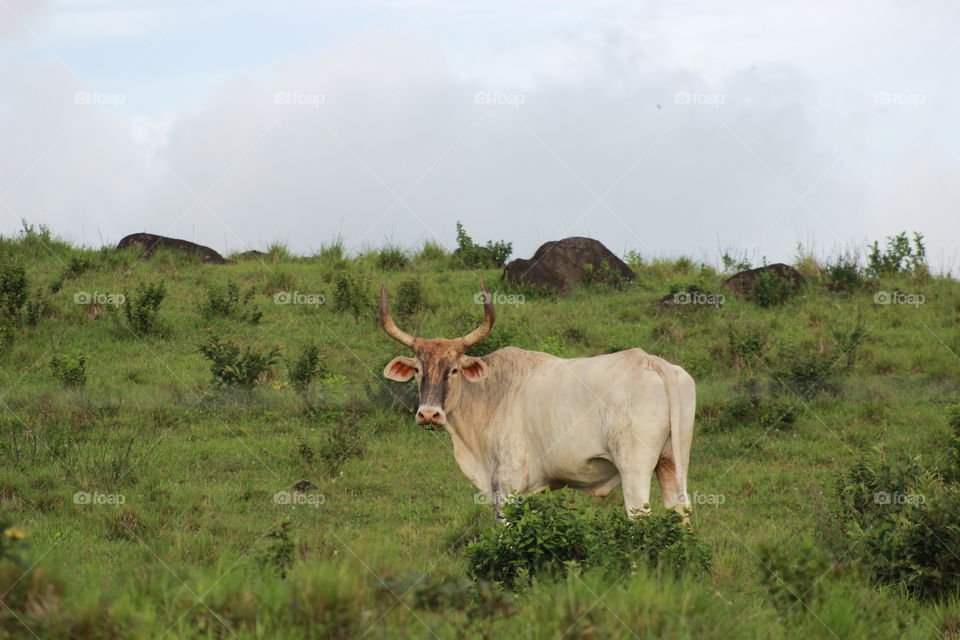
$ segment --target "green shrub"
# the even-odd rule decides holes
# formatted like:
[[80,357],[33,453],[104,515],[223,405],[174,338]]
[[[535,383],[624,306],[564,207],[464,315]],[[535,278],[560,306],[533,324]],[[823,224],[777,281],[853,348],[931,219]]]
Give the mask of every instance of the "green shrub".
[[745,427],[758,428],[764,431],[771,430],[783,431],[793,427],[798,417],[797,408],[788,402],[777,400],[762,401],[759,395],[749,395],[734,400],[714,403],[702,403],[698,408],[698,418],[705,431],[723,431]]
[[769,345],[769,330],[762,326],[737,322],[730,324],[727,331],[728,349],[733,363],[736,368],[752,368],[762,361]]
[[427,309],[427,305],[424,297],[421,282],[416,277],[402,281],[397,289],[395,305],[396,311],[399,319],[406,321],[418,313]]
[[452,254],[461,267],[468,269],[487,269],[503,267],[512,253],[512,243],[504,241],[488,241],[484,246],[476,245],[472,239],[465,230],[459,220],[456,224],[457,232],[457,243],[458,247]]
[[730,251],[725,251],[721,257],[724,274],[733,274],[739,272],[748,270],[752,268],[751,262],[744,253],[739,256],[735,255],[731,255]]
[[948,478],[955,482],[960,481],[960,404],[952,404],[947,406],[947,413],[948,425],[951,429],[951,433],[948,454],[948,462],[945,473]]
[[25,269],[17,264],[0,265],[0,312],[11,318],[18,316],[28,297],[28,282]]
[[325,466],[324,471],[329,476],[335,476],[347,460],[351,458],[363,456],[365,448],[365,440],[360,430],[360,421],[358,416],[350,412],[332,411],[318,415],[320,422],[326,426],[322,434],[317,454]]
[[259,553],[257,559],[262,570],[274,572],[282,579],[286,578],[295,561],[295,544],[291,538],[290,531],[293,523],[285,520],[274,527],[264,536],[266,546]]
[[368,289],[368,284],[366,280],[351,273],[347,273],[340,276],[336,283],[334,293],[334,306],[337,311],[351,313],[354,317],[355,321],[359,322],[360,317],[372,309],[367,293]]
[[135,295],[131,296],[125,292],[124,297],[123,311],[129,328],[135,335],[141,337],[155,332],[158,328],[157,320],[160,306],[166,295],[164,281],[157,283],[142,284],[137,287]]
[[836,292],[853,292],[861,288],[864,284],[864,280],[858,260],[854,257],[846,254],[838,257],[836,261],[828,265],[825,270],[825,280],[827,288]]
[[751,289],[746,296],[748,300],[764,308],[768,308],[781,305],[794,295],[795,289],[792,281],[779,275],[770,269],[759,273],[755,278]]
[[836,518],[842,536],[839,552],[854,559],[877,583],[897,586],[920,598],[940,599],[955,595],[960,587],[960,524],[960,485],[945,481],[936,470],[924,468],[918,458],[894,457],[881,449],[862,457],[840,477],[837,487],[838,508]]
[[52,357],[50,364],[51,371],[54,377],[60,381],[64,386],[73,387],[81,387],[85,386],[86,380],[86,372],[85,368],[86,360],[86,356],[80,352],[72,355],[61,354],[57,354]]
[[834,326],[831,330],[831,336],[844,366],[844,370],[849,372],[855,364],[857,352],[867,336],[864,320],[859,315],[855,320],[852,327],[848,329],[841,326]]
[[893,276],[903,273],[919,274],[926,269],[926,252],[922,234],[913,232],[913,244],[908,238],[906,232],[902,232],[896,236],[888,237],[886,249],[881,250],[877,241],[871,245],[868,259],[867,274],[877,277],[884,277]]
[[439,244],[428,240],[423,245],[419,252],[415,255],[415,260],[420,261],[436,261],[444,259],[448,257],[448,254],[445,248]]
[[525,586],[534,578],[560,579],[575,566],[585,569],[596,569],[618,575],[642,566],[681,572],[687,568],[699,573],[709,568],[709,554],[676,512],[629,518],[620,510],[588,514],[569,505],[562,492],[546,492],[525,497],[513,494],[502,508],[506,523],[484,533],[480,540],[467,546],[468,574],[475,579],[499,582],[510,588]]
[[250,304],[256,292],[252,287],[242,294],[240,288],[236,283],[231,282],[223,286],[215,285],[208,288],[206,301],[201,309],[202,316],[209,320],[217,317],[234,318],[252,324],[258,324],[263,315],[256,305]]
[[782,350],[777,363],[773,369],[773,376],[778,386],[806,399],[824,392],[834,393],[839,390],[839,381],[836,369],[838,358],[827,351],[817,351],[807,352],[795,347]]
[[377,255],[377,267],[382,271],[400,271],[405,269],[408,265],[409,261],[407,255],[402,249],[395,247],[388,247],[379,251]]
[[308,345],[303,348],[298,356],[291,364],[289,368],[290,381],[295,390],[301,393],[306,393],[314,379],[326,375],[326,368],[320,357],[320,349],[315,345]]
[[49,303],[41,288],[37,288],[32,296],[29,297],[25,306],[25,318],[28,325],[34,326],[38,323],[40,318],[49,310]]
[[757,557],[761,572],[761,582],[767,590],[774,605],[783,616],[794,616],[802,615],[820,599],[826,575],[830,572],[832,565],[829,555],[823,551],[822,545],[805,538],[801,543],[794,545],[784,541],[762,544],[758,550]]
[[222,341],[215,335],[211,335],[208,341],[200,346],[199,350],[210,362],[210,369],[215,385],[219,387],[230,387],[251,388],[266,380],[270,376],[279,356],[279,349],[275,346],[266,351],[248,346],[242,346],[233,341]]
[[615,288],[622,288],[630,283],[630,279],[624,276],[618,271],[611,268],[608,261],[603,260],[597,269],[591,264],[582,264],[583,274],[582,284],[586,287],[605,286]]

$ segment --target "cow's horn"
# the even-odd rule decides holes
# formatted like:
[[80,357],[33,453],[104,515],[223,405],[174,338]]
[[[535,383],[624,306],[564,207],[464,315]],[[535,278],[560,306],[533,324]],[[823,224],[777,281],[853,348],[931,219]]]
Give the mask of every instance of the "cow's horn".
[[388,295],[386,285],[382,281],[380,293],[380,304],[379,311],[381,324],[386,333],[394,339],[408,347],[412,348],[415,340],[414,336],[407,333],[398,328],[391,317],[388,301]]
[[496,319],[496,314],[491,296],[488,293],[482,280],[481,279],[480,285],[484,307],[484,319],[480,326],[465,336],[461,339],[465,349],[469,348],[484,339],[489,334],[493,327]]

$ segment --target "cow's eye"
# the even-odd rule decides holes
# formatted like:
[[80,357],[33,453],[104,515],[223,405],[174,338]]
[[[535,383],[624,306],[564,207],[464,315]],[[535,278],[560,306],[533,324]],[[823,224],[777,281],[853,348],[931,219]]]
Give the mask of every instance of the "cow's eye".
[[450,372],[450,374],[451,376],[456,374],[458,373],[458,369],[457,368],[453,368]]

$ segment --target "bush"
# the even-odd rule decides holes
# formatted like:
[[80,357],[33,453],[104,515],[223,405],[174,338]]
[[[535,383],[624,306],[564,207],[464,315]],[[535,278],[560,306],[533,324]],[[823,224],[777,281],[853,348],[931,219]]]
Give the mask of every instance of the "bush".
[[78,353],[73,355],[59,354],[53,356],[50,363],[51,371],[54,377],[66,386],[71,387],[81,387],[85,386],[86,380],[86,373],[85,369],[86,357],[83,353]]
[[733,323],[728,328],[728,349],[733,363],[736,368],[751,368],[762,361],[769,344],[768,330],[764,327],[749,324]]
[[306,393],[314,379],[326,375],[326,368],[323,362],[321,361],[319,348],[315,345],[308,345],[302,349],[299,355],[290,366],[290,378],[292,385],[297,392],[302,393]]
[[845,371],[849,372],[855,363],[857,352],[867,336],[865,325],[862,317],[858,316],[855,320],[852,328],[848,329],[838,326],[831,328],[831,336],[843,362]]
[[25,318],[28,325],[34,326],[38,323],[40,318],[48,311],[49,307],[48,301],[44,295],[42,289],[37,288],[32,296],[29,297],[25,306]]
[[231,282],[222,287],[215,285],[207,289],[207,299],[201,310],[202,315],[208,320],[218,317],[233,318],[253,324],[258,324],[263,314],[256,306],[250,304],[255,294],[254,287],[249,289],[241,295],[240,287],[235,283]]
[[379,251],[377,255],[377,265],[380,270],[385,271],[399,271],[405,269],[408,265],[408,259],[405,253],[401,248],[389,247]]
[[214,383],[217,387],[232,387],[251,388],[267,379],[272,374],[272,368],[279,356],[279,349],[275,347],[265,351],[246,346],[242,346],[232,341],[222,341],[215,335],[211,335],[207,343],[200,345],[199,350],[211,363],[210,368]]
[[952,404],[947,407],[947,413],[948,425],[952,431],[948,453],[948,463],[945,475],[951,480],[955,482],[960,481],[960,404]]
[[28,298],[28,282],[25,269],[21,265],[11,264],[0,265],[0,312],[11,318],[17,317]]
[[166,293],[164,281],[158,283],[142,284],[136,289],[136,295],[131,296],[125,292],[123,310],[129,328],[136,336],[141,337],[154,332],[157,328],[157,319],[160,305],[165,297]]
[[427,240],[414,258],[418,261],[434,261],[441,260],[447,257],[448,254],[444,247],[437,243]]
[[487,269],[503,267],[512,253],[512,243],[504,241],[488,241],[484,246],[476,245],[472,239],[465,230],[459,220],[456,224],[457,232],[457,241],[458,247],[453,253],[454,258],[466,269]]
[[869,275],[880,277],[894,276],[903,273],[919,274],[926,270],[926,258],[925,247],[922,234],[914,232],[912,246],[905,231],[895,236],[887,237],[887,249],[881,250],[876,240],[870,248],[867,271]]
[[503,513],[507,525],[499,525],[466,548],[469,575],[475,579],[499,582],[510,588],[525,586],[534,578],[561,579],[574,566],[611,572],[620,575],[641,566],[672,570],[677,573],[689,569],[699,572],[709,569],[709,556],[690,528],[682,524],[680,515],[672,511],[662,515],[639,516],[631,520],[620,510],[588,514],[569,505],[561,492],[547,492],[526,497],[513,495],[504,506]]
[[957,554],[960,541],[960,486],[943,480],[934,470],[923,468],[918,458],[891,457],[886,451],[878,450],[857,461],[851,469],[841,475],[836,492],[839,505],[836,516],[841,534],[840,553],[848,554],[878,583],[898,586],[919,598],[938,599],[954,596],[960,586],[960,558]]
[[319,416],[320,421],[327,426],[322,435],[320,444],[318,448],[318,455],[325,465],[325,473],[330,476],[336,475],[347,460],[354,457],[362,457],[366,445],[360,429],[358,416],[348,412],[335,411],[324,413]]
[[731,401],[715,403],[703,403],[698,408],[698,417],[705,431],[724,431],[744,427],[752,427],[764,430],[787,430],[795,424],[798,417],[797,409],[787,401],[764,401],[757,395],[735,399]]
[[586,287],[591,287],[599,285],[617,288],[622,288],[630,283],[630,279],[623,276],[620,272],[613,270],[610,266],[608,261],[604,260],[597,269],[591,264],[582,264],[583,274],[582,284]]
[[399,286],[397,290],[395,306],[398,316],[402,321],[406,321],[418,313],[427,309],[427,305],[424,298],[423,293],[422,286],[419,280],[415,278],[411,278],[402,282]]
[[781,305],[795,293],[794,284],[786,278],[782,277],[772,270],[767,270],[759,273],[754,280],[752,288],[747,295],[747,299],[764,308],[768,308]]
[[797,348],[783,350],[773,370],[773,376],[780,385],[795,394],[807,399],[823,392],[835,393],[839,388],[839,382],[835,368],[837,358],[827,351],[814,351],[810,353],[806,353]]
[[856,258],[848,255],[842,255],[837,258],[836,262],[828,265],[825,270],[825,279],[827,288],[832,291],[837,292],[852,292],[860,289],[863,285],[864,281],[860,266]]
[[822,546],[806,538],[792,550],[787,542],[762,544],[758,550],[757,558],[761,571],[761,582],[766,588],[774,605],[783,616],[791,615],[803,615],[808,607],[820,599],[824,579],[832,566],[829,556],[823,551]]
[[351,273],[347,273],[341,276],[336,282],[334,294],[334,306],[337,311],[352,313],[357,323],[362,315],[372,308],[367,295],[368,284],[365,280]]

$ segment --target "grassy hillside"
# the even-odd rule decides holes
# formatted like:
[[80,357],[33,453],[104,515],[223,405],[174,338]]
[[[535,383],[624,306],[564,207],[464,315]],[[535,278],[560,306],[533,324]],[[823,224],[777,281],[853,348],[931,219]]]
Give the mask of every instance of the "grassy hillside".
[[[719,305],[683,304],[661,309],[654,301],[671,292],[723,293],[721,273],[687,259],[648,261],[632,256],[637,282],[623,287],[598,282],[562,298],[506,286],[495,269],[472,270],[436,247],[346,257],[337,245],[310,257],[293,257],[277,247],[264,257],[217,267],[162,251],[145,263],[129,252],[80,250],[36,230],[0,241],[1,289],[17,290],[17,264],[25,270],[27,299],[1,298],[0,349],[0,520],[8,527],[0,553],[0,638],[542,637],[801,638],[956,637],[960,630],[956,598],[918,599],[897,583],[871,584],[850,557],[835,552],[838,477],[881,445],[939,471],[948,469],[952,454],[948,404],[957,401],[960,336],[960,284],[908,265],[843,281],[842,261],[819,265],[808,257],[799,265],[808,279],[799,294],[769,306],[727,295]],[[376,325],[373,310],[378,283],[387,281],[402,328],[427,337],[462,335],[482,318],[475,296],[481,277],[496,294],[499,322],[480,352],[509,344],[577,358],[639,346],[687,369],[697,381],[699,410],[689,480],[694,502],[693,531],[710,549],[713,567],[707,576],[658,574],[642,568],[617,576],[574,572],[560,581],[541,580],[512,597],[465,584],[465,544],[493,526],[491,511],[455,464],[448,435],[417,428],[404,404],[411,391],[380,376],[386,361],[405,352]],[[763,567],[778,562],[814,579],[785,607]],[[426,606],[431,593],[463,589],[471,606]],[[569,502],[595,509],[622,509],[620,490],[603,501],[572,493]],[[251,385],[218,385],[207,356],[220,345],[220,380],[248,378]],[[154,318],[147,287],[163,283],[163,295]],[[299,504],[277,504],[280,491],[298,495]],[[319,349],[318,367],[302,356],[311,344]],[[823,572],[804,566],[810,557],[822,555]]]

